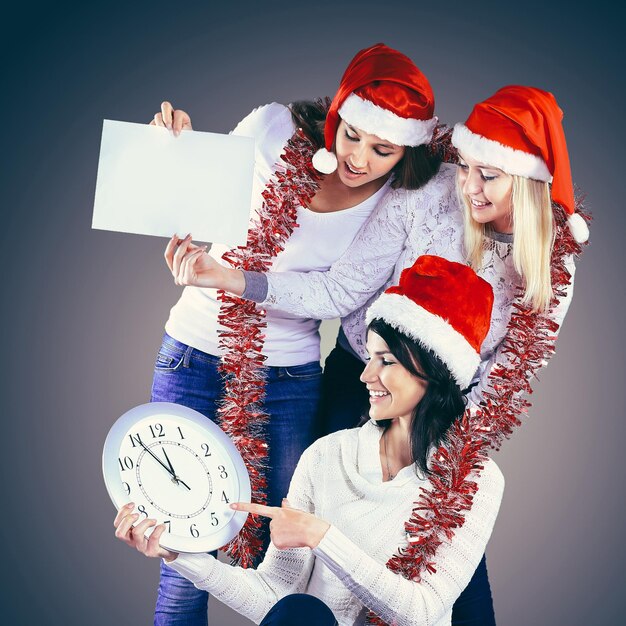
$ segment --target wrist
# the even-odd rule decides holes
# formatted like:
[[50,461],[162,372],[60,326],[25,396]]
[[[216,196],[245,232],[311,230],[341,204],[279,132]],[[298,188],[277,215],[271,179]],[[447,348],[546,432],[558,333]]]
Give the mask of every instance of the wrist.
[[240,270],[231,268],[223,267],[222,276],[222,283],[221,288],[226,291],[238,296],[242,295],[245,289],[245,278],[243,272]]
[[316,548],[325,535],[330,525],[328,522],[316,518],[314,522],[311,526],[309,530],[308,547],[312,549]]

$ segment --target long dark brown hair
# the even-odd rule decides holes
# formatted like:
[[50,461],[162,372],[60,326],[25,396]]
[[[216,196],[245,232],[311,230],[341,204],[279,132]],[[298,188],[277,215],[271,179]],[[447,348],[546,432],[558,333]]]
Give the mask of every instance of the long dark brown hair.
[[[377,333],[387,344],[390,351],[402,366],[415,376],[427,380],[428,384],[424,396],[414,409],[412,416],[410,442],[412,458],[420,472],[425,476],[429,474],[428,457],[431,448],[444,442],[447,431],[454,422],[461,417],[465,409],[466,400],[448,368],[434,353],[379,319],[373,319],[367,330]],[[385,429],[389,427],[391,420],[380,420],[376,424]],[[364,417],[362,424],[370,418]]]

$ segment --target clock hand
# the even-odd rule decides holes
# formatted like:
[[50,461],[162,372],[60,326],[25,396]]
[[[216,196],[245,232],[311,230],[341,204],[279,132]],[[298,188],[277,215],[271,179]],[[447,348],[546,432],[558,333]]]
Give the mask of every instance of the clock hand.
[[173,471],[172,471],[147,447],[145,445],[140,439],[139,441],[140,445],[163,467],[176,481],[178,479],[177,478],[174,473]]
[[164,454],[166,460],[172,474],[173,472],[174,476],[176,473],[166,452],[164,447],[162,447],[162,450]]
[[177,476],[175,471],[167,454],[164,447],[162,447],[162,450],[172,473],[177,481],[178,482],[182,484],[189,490],[191,490],[189,486],[181,479]]
[[176,480],[183,485],[190,491],[191,489],[183,480],[178,477],[176,477]]

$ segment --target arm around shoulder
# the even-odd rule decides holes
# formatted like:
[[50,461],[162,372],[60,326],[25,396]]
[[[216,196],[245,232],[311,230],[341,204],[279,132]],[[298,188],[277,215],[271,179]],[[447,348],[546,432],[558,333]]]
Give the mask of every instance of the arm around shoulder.
[[301,317],[320,319],[330,319],[347,315],[361,306],[391,277],[407,238],[407,191],[403,189],[389,191],[378,204],[343,255],[325,271],[297,272],[271,272],[267,274],[268,286],[266,300],[262,303],[269,308],[277,309]]

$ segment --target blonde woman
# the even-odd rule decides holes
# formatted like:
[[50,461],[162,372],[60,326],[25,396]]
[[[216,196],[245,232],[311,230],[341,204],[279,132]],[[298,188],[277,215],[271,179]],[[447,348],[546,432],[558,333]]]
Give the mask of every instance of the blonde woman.
[[562,114],[553,96],[547,92],[527,87],[512,86],[503,88],[486,101],[477,105],[465,124],[456,124],[451,141],[459,151],[458,188],[462,195],[464,207],[464,246],[468,262],[475,268],[482,267],[486,239],[493,232],[514,234],[512,245],[513,262],[524,287],[523,302],[537,311],[546,311],[553,297],[550,272],[551,256],[554,233],[553,201],[561,205],[568,215],[568,223],[575,238],[584,242],[588,236],[587,226],[581,216],[575,213],[573,190],[568,157],[561,122]]
[[[376,209],[344,255],[327,272],[246,274],[244,296],[262,303],[265,307],[316,319],[343,318],[337,346],[325,360],[320,435],[356,425],[368,400],[358,380],[366,352],[365,312],[373,300],[390,285],[397,282],[404,267],[410,267],[418,256],[427,253],[470,264],[493,286],[495,298],[490,329],[481,349],[481,362],[466,392],[471,403],[478,405],[491,388],[490,377],[494,364],[506,364],[509,358],[503,348],[508,335],[514,300],[522,290],[521,303],[528,305],[534,315],[542,315],[550,305],[551,335],[557,334],[572,298],[574,267],[572,255],[565,257],[563,272],[570,282],[554,293],[550,272],[557,217],[565,219],[576,242],[586,241],[588,233],[585,221],[576,213],[568,154],[561,122],[562,113],[551,93],[530,87],[509,85],[475,106],[465,124],[456,125],[451,141],[459,152],[459,166],[443,164],[438,175],[418,190],[394,189]],[[454,607],[453,624],[493,624],[490,592],[483,560],[473,581]],[[200,278],[226,288],[241,274],[217,267]],[[572,239],[572,251],[578,248]]]

